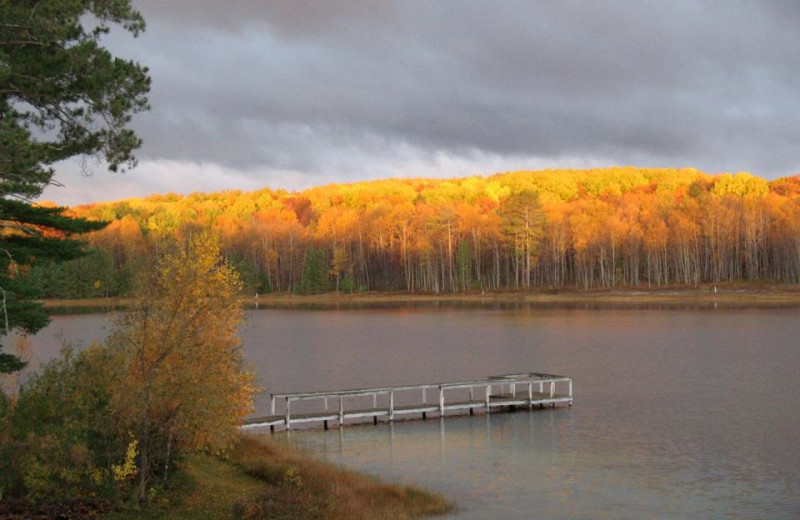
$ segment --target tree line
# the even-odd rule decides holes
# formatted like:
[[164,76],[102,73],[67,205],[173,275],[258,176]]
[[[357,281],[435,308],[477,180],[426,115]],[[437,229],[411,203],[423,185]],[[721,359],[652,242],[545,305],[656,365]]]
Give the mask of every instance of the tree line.
[[[690,286],[702,283],[760,280],[789,283],[800,283],[800,175],[769,181],[746,173],[711,175],[692,169],[656,169],[621,167],[590,170],[523,171],[459,179],[395,179],[318,187],[299,192],[266,189],[257,191],[156,195],[71,208],[75,216],[111,223],[86,237],[108,266],[109,281],[100,281],[97,292],[125,294],[131,274],[148,266],[151,255],[171,243],[185,241],[201,230],[210,228],[221,237],[224,255],[240,270],[248,292],[401,291],[438,293],[565,288]],[[32,276],[43,280],[47,265],[32,269]],[[51,289],[44,284],[40,290],[46,297]]]

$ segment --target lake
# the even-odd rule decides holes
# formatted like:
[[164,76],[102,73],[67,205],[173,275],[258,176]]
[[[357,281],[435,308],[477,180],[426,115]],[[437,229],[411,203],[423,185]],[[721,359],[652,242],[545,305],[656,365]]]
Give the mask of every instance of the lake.
[[[397,482],[412,483],[444,493],[459,504],[458,519],[527,518],[800,518],[800,309],[792,307],[760,308],[573,308],[536,305],[405,305],[343,308],[250,310],[241,332],[247,355],[268,391],[283,392],[338,389],[474,379],[501,373],[532,371],[569,375],[575,379],[574,407],[383,424],[346,427],[342,430],[291,432],[290,440],[332,461]],[[55,316],[50,326],[35,338],[38,357],[52,357],[62,337],[86,342],[106,336],[108,326],[104,315]],[[265,412],[268,401],[262,397],[257,404]]]

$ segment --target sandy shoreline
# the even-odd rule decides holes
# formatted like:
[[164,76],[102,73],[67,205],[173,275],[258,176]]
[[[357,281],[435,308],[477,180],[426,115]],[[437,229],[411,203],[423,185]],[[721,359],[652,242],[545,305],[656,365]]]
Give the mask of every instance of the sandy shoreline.
[[[314,295],[299,295],[287,293],[261,295],[243,299],[243,303],[249,305],[287,307],[310,305],[371,304],[434,303],[438,302],[486,304],[496,303],[571,304],[709,304],[715,303],[744,305],[785,304],[800,304],[800,285],[765,285],[756,287],[743,285],[717,286],[716,293],[713,285],[699,287],[663,289],[626,289],[579,291],[574,290],[546,291],[468,293],[450,294],[417,294],[393,292],[349,293],[329,293]],[[135,300],[131,298],[93,298],[89,299],[55,299],[41,300],[47,309],[62,309],[86,307],[110,308],[130,306]]]

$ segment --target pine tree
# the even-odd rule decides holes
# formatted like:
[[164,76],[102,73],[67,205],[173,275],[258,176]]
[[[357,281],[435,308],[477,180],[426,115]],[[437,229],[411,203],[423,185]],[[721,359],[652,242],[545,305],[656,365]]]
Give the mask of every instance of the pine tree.
[[[104,224],[68,217],[62,208],[43,207],[33,202],[53,180],[52,164],[77,155],[91,155],[104,159],[113,172],[135,164],[132,152],[142,143],[127,126],[132,114],[148,108],[146,97],[150,82],[146,69],[134,62],[116,58],[100,45],[100,37],[109,31],[109,23],[119,24],[136,36],[144,27],[144,21],[128,0],[44,0],[36,3],[19,0],[0,0],[0,335],[18,329],[33,334],[48,322],[40,305],[31,301],[33,284],[25,283],[26,273],[34,262],[75,258],[82,254],[81,243],[67,239],[72,235],[98,229]],[[14,356],[0,351],[0,373],[18,370],[24,365]]]
[[325,256],[323,251],[312,246],[305,250],[302,278],[300,283],[298,292],[301,294],[317,294],[327,291],[328,287],[327,272]]
[[515,276],[517,284],[527,288],[531,286],[531,274],[539,241],[542,234],[544,219],[538,193],[530,190],[523,190],[508,197],[500,210],[501,223],[504,234],[514,250]]

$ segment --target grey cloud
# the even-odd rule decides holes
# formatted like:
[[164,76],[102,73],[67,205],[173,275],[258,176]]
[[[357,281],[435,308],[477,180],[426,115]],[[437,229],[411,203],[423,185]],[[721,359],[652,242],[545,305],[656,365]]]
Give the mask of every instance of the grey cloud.
[[140,3],[149,30],[137,40],[112,35],[109,44],[119,53],[149,65],[153,74],[152,112],[136,118],[134,125],[145,140],[142,159],[203,161],[256,172],[258,167],[288,169],[319,176],[336,164],[348,164],[344,177],[362,175],[344,155],[373,158],[370,168],[403,145],[415,149],[420,157],[440,153],[468,158],[475,152],[512,157],[603,159],[618,163],[747,170],[771,177],[795,173],[800,129],[800,104],[797,98],[800,70],[795,64],[800,48],[797,2],[623,1],[499,2],[455,1],[434,3],[335,1],[216,2],[208,0],[158,2],[151,0]]

